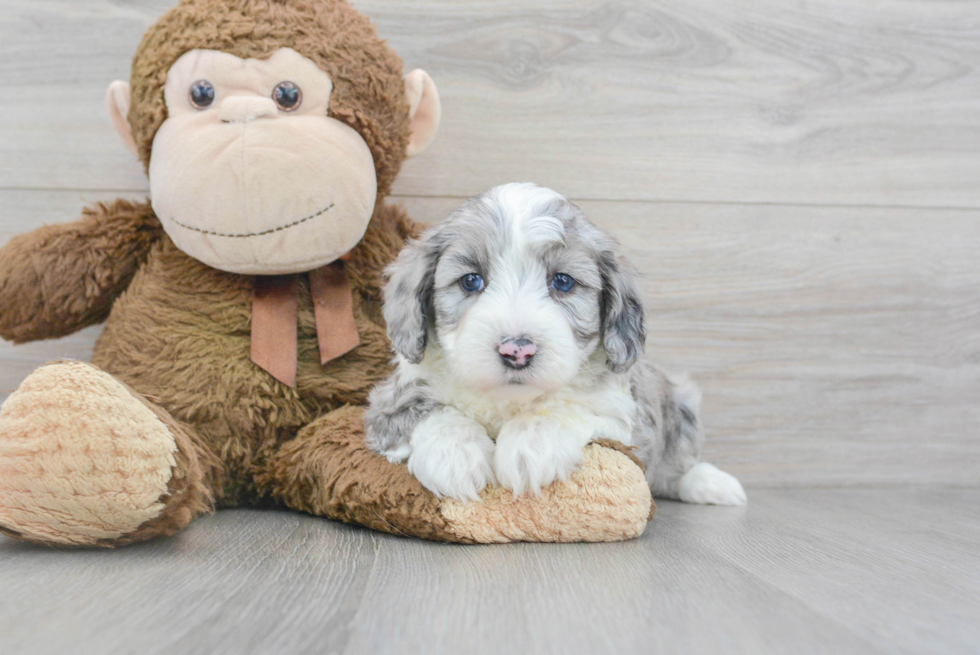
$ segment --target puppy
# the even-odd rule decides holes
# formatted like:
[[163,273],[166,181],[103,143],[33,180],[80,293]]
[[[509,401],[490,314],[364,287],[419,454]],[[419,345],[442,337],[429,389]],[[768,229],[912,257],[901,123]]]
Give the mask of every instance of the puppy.
[[439,497],[478,500],[482,488],[497,483],[517,494],[539,491],[556,480],[565,480],[582,463],[584,447],[596,438],[614,439],[633,447],[645,466],[652,493],[693,503],[744,505],[746,495],[736,478],[699,459],[703,436],[699,418],[700,391],[687,377],[671,377],[644,360],[644,308],[630,265],[617,253],[618,243],[587,220],[579,208],[554,191],[531,184],[507,184],[473,198],[405,248],[389,268],[383,310],[396,357],[396,372],[372,392],[365,420],[368,445],[394,463],[406,461],[410,472]]

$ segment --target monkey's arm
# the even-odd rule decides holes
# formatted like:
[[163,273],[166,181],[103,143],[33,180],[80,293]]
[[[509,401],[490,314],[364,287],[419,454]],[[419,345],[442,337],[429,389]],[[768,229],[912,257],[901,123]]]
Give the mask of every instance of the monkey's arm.
[[147,255],[152,244],[161,237],[163,231],[148,202],[118,200],[109,204],[99,203],[84,210],[82,219],[72,223],[46,226],[32,232],[12,238],[0,251],[0,337],[16,343],[62,336],[99,322],[107,317],[115,297],[124,291]]

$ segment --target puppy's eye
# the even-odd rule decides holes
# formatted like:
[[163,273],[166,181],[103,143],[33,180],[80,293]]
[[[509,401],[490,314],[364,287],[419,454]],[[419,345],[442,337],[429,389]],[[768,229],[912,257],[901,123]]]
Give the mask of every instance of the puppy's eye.
[[215,90],[212,84],[206,80],[199,80],[193,83],[189,91],[189,98],[190,102],[196,109],[203,110],[211,106],[215,99]]
[[557,273],[552,279],[549,286],[556,291],[563,292],[568,292],[575,286],[575,280],[569,275],[562,273]]
[[470,293],[474,293],[481,292],[485,287],[485,280],[478,274],[470,273],[460,278],[460,285],[462,289]]
[[301,90],[295,83],[288,81],[284,81],[277,85],[273,91],[272,97],[279,109],[285,112],[290,112],[295,110],[302,104],[302,94]]

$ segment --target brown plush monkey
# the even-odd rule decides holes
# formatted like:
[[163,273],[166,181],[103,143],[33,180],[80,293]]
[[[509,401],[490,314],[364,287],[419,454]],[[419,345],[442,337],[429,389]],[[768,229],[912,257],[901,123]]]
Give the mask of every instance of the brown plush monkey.
[[642,532],[652,505],[642,473],[630,455],[613,447],[590,446],[583,469],[570,481],[550,487],[542,497],[513,500],[502,490],[487,490],[484,502],[464,505],[435,498],[405,471],[365,449],[361,409],[373,384],[389,375],[391,354],[380,312],[382,271],[419,227],[399,208],[383,203],[403,160],[427,147],[438,125],[440,106],[434,83],[422,70],[403,78],[401,61],[376,34],[369,21],[341,0],[184,0],[148,31],[135,57],[130,84],[114,82],[107,98],[113,122],[149,172],[152,203],[116,202],[88,208],[80,222],[46,227],[11,240],[0,252],[0,336],[15,342],[57,337],[106,320],[91,364],[56,361],[32,374],[0,409],[0,531],[26,540],[54,544],[115,546],[175,532],[214,507],[271,503],[395,533],[452,541],[627,539]]

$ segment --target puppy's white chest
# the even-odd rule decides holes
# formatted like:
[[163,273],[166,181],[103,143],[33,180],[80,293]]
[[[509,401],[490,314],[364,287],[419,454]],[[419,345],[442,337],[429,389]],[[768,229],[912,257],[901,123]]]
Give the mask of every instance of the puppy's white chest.
[[452,400],[452,404],[461,412],[484,427],[491,438],[495,440],[501,428],[506,422],[518,416],[537,413],[534,407],[529,405],[518,405],[490,398],[485,396],[481,397],[470,393],[458,393]]
[[633,423],[636,410],[636,403],[629,394],[616,389],[608,389],[581,395],[570,391],[548,395],[531,401],[516,402],[477,396],[466,393],[454,398],[453,405],[466,415],[482,425],[492,439],[496,439],[502,427],[510,421],[517,419],[525,420],[533,418],[556,422],[577,433],[589,435],[590,439],[607,438],[619,441],[627,445],[631,445]]

